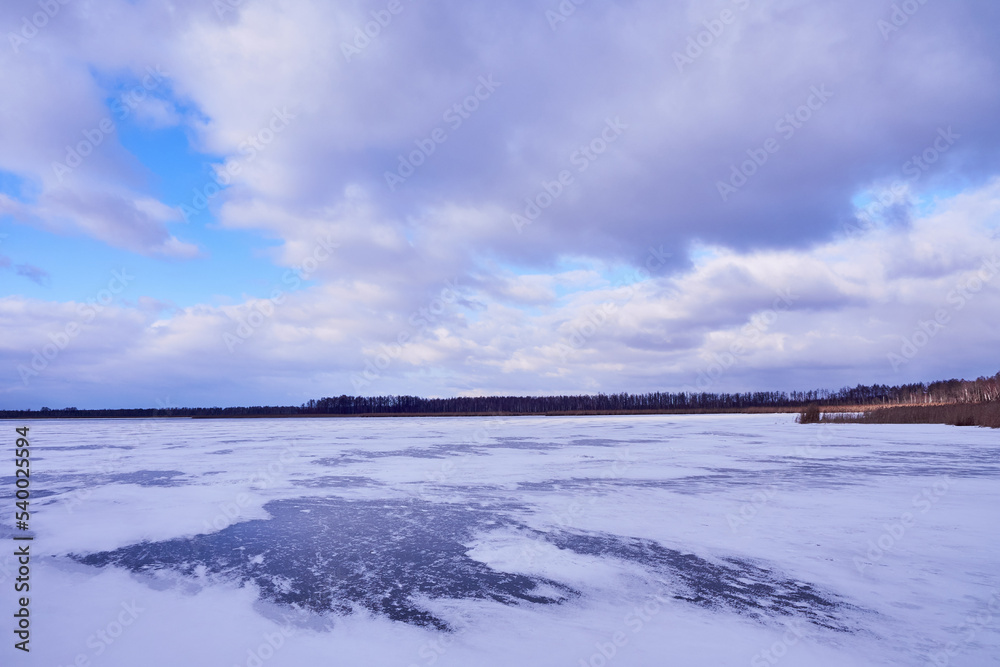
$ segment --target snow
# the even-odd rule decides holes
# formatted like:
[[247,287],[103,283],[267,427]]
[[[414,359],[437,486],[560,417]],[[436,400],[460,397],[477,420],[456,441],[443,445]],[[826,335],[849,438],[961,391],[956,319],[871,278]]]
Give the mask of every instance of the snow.
[[[5,640],[0,664],[125,666],[442,665],[987,665],[1000,663],[1000,461],[996,431],[933,425],[797,425],[791,415],[620,416],[616,417],[45,421],[17,423],[30,426],[33,449],[32,652],[24,655]],[[11,556],[0,557],[0,610],[7,619],[15,609]],[[0,477],[0,499],[12,505],[13,479]],[[0,538],[10,546],[10,512],[0,516]]]

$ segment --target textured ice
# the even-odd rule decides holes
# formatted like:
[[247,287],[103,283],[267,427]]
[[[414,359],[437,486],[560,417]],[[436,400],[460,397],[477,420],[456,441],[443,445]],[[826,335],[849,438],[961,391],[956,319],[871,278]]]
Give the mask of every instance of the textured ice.
[[731,611],[759,620],[766,620],[770,617],[785,616],[806,620],[819,626],[840,631],[852,631],[836,613],[846,605],[830,594],[818,591],[810,584],[793,580],[744,559],[730,557],[713,562],[694,554],[666,548],[653,541],[618,536],[558,533],[546,538],[558,547],[603,558],[613,558],[638,563],[657,573],[668,575],[679,590],[669,591],[673,597],[707,607]]
[[[113,551],[73,557],[80,562],[95,566],[115,565],[146,574],[169,569],[188,575],[203,573],[230,578],[242,583],[253,582],[264,599],[318,613],[333,612],[348,615],[358,606],[397,621],[448,629],[446,622],[418,606],[417,597],[488,599],[509,605],[524,602],[547,604],[563,601],[577,591],[551,580],[497,571],[465,555],[476,528],[495,523],[492,509],[415,501],[348,501],[332,498],[272,501],[264,506],[272,518],[239,523],[216,533],[155,543],[141,543]],[[560,592],[556,598],[535,592],[540,587]]]

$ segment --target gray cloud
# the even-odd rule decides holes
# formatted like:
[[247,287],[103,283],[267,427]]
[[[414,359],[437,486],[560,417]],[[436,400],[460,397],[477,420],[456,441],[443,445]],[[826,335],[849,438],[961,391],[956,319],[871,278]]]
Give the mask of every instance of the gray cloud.
[[22,276],[43,287],[48,287],[51,283],[51,276],[47,270],[28,264],[20,264],[15,267],[17,275]]

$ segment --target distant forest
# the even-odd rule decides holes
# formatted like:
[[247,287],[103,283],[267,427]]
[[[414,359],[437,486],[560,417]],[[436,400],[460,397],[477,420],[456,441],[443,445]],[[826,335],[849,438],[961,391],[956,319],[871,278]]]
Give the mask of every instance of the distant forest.
[[639,394],[628,393],[560,396],[499,396],[436,398],[391,395],[368,397],[351,396],[327,397],[309,401],[299,406],[266,406],[195,408],[107,409],[92,410],[75,408],[28,410],[0,410],[0,418],[11,419],[38,418],[217,417],[302,416],[333,415],[353,416],[370,415],[445,415],[490,414],[520,415],[594,413],[697,412],[723,412],[792,410],[813,404],[824,407],[847,406],[871,406],[982,403],[1000,400],[1000,371],[994,376],[969,381],[954,379],[923,384],[857,386],[836,391],[717,393],[680,393],[658,392]]

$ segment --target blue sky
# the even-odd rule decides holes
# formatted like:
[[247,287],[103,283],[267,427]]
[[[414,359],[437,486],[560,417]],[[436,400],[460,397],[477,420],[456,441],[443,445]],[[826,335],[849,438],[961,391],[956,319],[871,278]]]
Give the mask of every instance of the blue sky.
[[[1000,315],[1000,278],[992,276],[1000,246],[1000,96],[995,2],[926,3],[893,26],[893,2],[590,1],[558,22],[559,3],[410,2],[371,38],[360,38],[380,2],[130,2],[66,3],[36,31],[25,31],[38,5],[18,0],[1,7],[0,253],[0,407],[288,404],[336,394],[540,394],[606,391],[799,389],[994,374]],[[725,9],[733,13],[721,30],[712,22]]]

